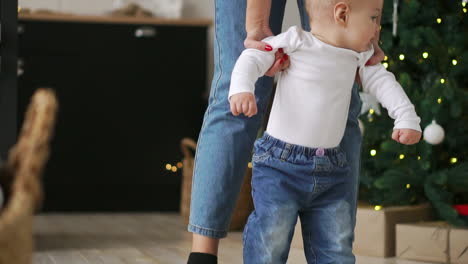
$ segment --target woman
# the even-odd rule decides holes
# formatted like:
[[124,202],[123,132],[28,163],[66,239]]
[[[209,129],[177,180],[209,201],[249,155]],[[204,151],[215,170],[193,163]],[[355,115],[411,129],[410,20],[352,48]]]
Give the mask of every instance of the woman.
[[[196,152],[192,191],[191,212],[188,230],[193,233],[192,250],[188,260],[188,264],[205,263],[217,263],[217,253],[220,239],[226,236],[232,212],[236,202],[251,153],[252,147],[262,120],[271,94],[273,78],[265,76],[257,81],[256,88],[257,107],[258,114],[251,117],[232,116],[227,98],[232,70],[237,59],[245,47],[268,51],[273,48],[259,40],[280,32],[287,0],[215,0],[215,71],[210,94],[209,105],[205,114]],[[347,154],[351,169],[349,177],[353,177],[355,184],[355,200],[350,202],[356,206],[360,157],[361,137],[357,119],[361,105],[357,85],[354,85],[345,134],[340,146]],[[277,60],[266,75],[272,76],[289,65],[288,55],[277,53]],[[297,0],[302,26],[305,30],[310,30],[309,21],[305,11],[305,0]],[[378,45],[374,43],[376,52],[368,63],[372,65],[380,62],[385,57]],[[354,226],[355,216],[352,220]]]

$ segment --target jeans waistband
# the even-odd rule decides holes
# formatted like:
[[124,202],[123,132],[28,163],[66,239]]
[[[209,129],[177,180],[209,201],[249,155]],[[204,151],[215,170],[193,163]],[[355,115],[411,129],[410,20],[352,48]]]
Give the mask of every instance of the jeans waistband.
[[[321,148],[319,147],[315,148],[303,146],[285,142],[270,135],[266,132],[265,132],[259,143],[263,145],[268,148],[274,147],[276,149],[286,151],[283,153],[293,154],[297,154],[304,155],[307,159],[311,158],[315,156],[336,156],[337,154],[343,152],[339,146],[331,148]],[[286,158],[288,157],[283,157]]]

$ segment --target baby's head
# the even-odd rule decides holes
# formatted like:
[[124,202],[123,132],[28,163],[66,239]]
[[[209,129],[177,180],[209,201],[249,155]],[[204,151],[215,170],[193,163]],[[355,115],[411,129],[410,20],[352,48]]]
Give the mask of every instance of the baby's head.
[[320,32],[324,32],[329,31],[333,32],[335,36],[339,38],[339,43],[345,48],[351,49],[360,52],[368,50],[373,40],[377,35],[380,28],[380,20],[383,4],[383,0],[307,0],[306,8],[310,18],[311,26],[315,31],[315,27],[319,27]]

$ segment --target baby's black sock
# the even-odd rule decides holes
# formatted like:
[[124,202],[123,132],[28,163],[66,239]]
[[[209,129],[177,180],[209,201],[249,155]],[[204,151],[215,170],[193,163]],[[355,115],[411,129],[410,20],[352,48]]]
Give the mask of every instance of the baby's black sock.
[[217,264],[217,256],[210,254],[206,253],[192,252],[191,254],[190,252],[189,258],[187,264]]

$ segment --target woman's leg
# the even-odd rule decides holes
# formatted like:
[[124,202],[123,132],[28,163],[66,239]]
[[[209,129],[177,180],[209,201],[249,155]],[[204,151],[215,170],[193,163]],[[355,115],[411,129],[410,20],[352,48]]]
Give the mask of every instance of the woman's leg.
[[[227,99],[230,82],[231,72],[238,57],[244,48],[243,43],[246,35],[245,28],[246,0],[215,0],[215,71],[209,100],[198,142],[192,187],[191,211],[188,230],[194,234],[192,251],[216,254],[219,240],[227,235],[230,220],[240,189],[248,162],[251,156],[252,147],[265,112],[266,107],[271,94],[272,84],[272,78],[262,76],[257,83],[255,92],[259,111],[254,117],[248,118],[242,115],[236,117],[231,114],[229,103]],[[271,21],[271,30],[276,33],[280,32],[284,10],[285,0],[272,0]]]

